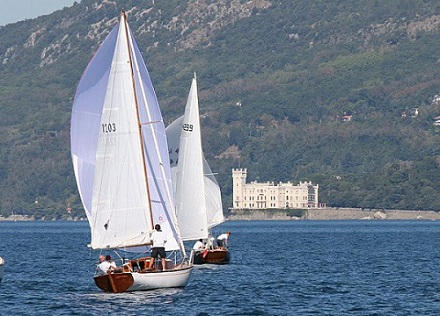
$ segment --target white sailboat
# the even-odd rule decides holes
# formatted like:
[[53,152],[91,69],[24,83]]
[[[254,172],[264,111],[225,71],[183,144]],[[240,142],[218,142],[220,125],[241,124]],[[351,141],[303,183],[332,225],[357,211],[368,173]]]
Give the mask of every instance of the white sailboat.
[[[91,249],[115,249],[122,260],[123,271],[94,277],[96,285],[104,291],[115,292],[133,291],[169,287],[182,287],[186,285],[191,273],[192,267],[185,255],[184,247],[177,225],[167,143],[162,116],[148,72],[132,33],[126,21],[126,14],[122,12],[119,23],[109,34],[98,50],[86,69],[77,88],[72,112],[71,129],[71,150],[73,165],[79,192],[91,229]],[[159,223],[167,238],[165,249],[167,253],[166,271],[159,270],[159,264],[155,264],[156,269],[148,269],[152,258],[142,254],[135,258],[126,259],[127,254],[136,251],[146,252],[151,244],[150,236],[155,225]]]
[[[210,229],[224,221],[220,188],[203,154],[201,135],[197,86],[196,78],[194,76],[192,83],[185,110],[185,114],[169,125],[166,129],[172,168],[174,189],[176,200],[176,212],[183,241],[202,239],[209,242]],[[194,264],[209,263],[228,263],[230,256],[228,249],[210,247],[204,251],[194,253]]]
[[1,256],[0,259],[0,282],[2,281],[3,273],[5,262],[5,261]]

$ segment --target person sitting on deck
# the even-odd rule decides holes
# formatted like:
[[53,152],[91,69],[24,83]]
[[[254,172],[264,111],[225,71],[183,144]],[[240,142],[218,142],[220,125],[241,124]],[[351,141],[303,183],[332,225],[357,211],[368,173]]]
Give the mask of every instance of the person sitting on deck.
[[99,262],[100,262],[97,267],[97,273],[101,275],[103,275],[107,274],[111,267],[111,266],[110,262],[107,261],[104,255],[100,255],[99,258]]
[[205,246],[202,239],[197,240],[193,246],[193,250],[196,251],[200,251],[204,249],[205,247]]
[[228,239],[230,235],[230,231],[225,232],[227,233],[221,234],[221,235],[217,237],[217,244],[219,248],[223,249],[228,248]]
[[98,274],[103,275],[107,274],[109,272],[118,272],[122,271],[121,269],[116,266],[115,262],[111,260],[111,256],[109,255],[108,254],[105,258],[104,255],[100,255],[99,258],[100,263],[99,263],[97,267],[98,271],[97,270]]
[[117,267],[116,263],[112,260],[110,255],[107,255],[105,259],[106,259],[106,261],[110,263],[110,270],[113,272],[122,272],[122,268]]
[[155,230],[151,235],[152,248],[151,249],[151,256],[153,259],[150,264],[150,268],[153,266],[155,259],[160,257],[161,259],[162,265],[162,269],[165,270],[166,268],[166,260],[165,262],[166,255],[165,248],[165,244],[167,241],[165,234],[161,231],[161,228],[159,224],[155,224]]

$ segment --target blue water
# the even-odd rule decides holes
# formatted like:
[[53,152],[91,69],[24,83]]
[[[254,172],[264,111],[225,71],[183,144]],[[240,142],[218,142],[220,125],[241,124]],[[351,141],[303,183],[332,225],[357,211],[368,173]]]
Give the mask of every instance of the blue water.
[[98,253],[87,248],[90,233],[86,222],[0,222],[0,255],[7,261],[4,277],[0,287],[0,315],[178,315],[434,315],[440,315],[440,222],[425,221],[235,221],[222,224],[217,233],[230,230],[231,264],[222,266],[196,266],[187,288],[116,294],[103,293],[95,286],[92,278]]

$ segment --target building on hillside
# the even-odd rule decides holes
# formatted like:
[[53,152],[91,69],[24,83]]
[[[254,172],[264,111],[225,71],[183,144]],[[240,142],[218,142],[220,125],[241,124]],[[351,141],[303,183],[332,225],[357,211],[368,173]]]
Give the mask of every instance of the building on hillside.
[[276,184],[273,182],[259,183],[255,181],[246,184],[247,173],[247,169],[232,169],[233,185],[233,204],[232,209],[293,209],[316,208],[321,206],[318,203],[318,185],[314,185],[310,182],[301,182],[295,185],[290,182],[284,183],[280,182]]

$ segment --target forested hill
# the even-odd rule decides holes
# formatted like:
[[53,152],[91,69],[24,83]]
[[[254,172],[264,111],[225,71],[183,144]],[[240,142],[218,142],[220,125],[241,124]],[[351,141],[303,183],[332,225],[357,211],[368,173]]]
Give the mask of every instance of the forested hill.
[[440,115],[440,46],[440,2],[431,0],[394,0],[384,1],[226,0],[131,0],[119,1],[83,0],[73,6],[39,18],[0,27],[0,214],[9,215],[13,212],[60,218],[67,216],[67,207],[75,215],[84,216],[71,167],[69,137],[70,113],[76,86],[84,69],[98,47],[118,19],[121,10],[125,10],[151,75],[167,124],[183,113],[193,73],[197,71],[205,154],[222,187],[225,211],[232,205],[231,168],[241,167],[248,168],[249,180],[268,181],[291,181],[310,180],[320,185],[320,201],[332,206],[440,210],[440,127],[434,125],[434,118]]

